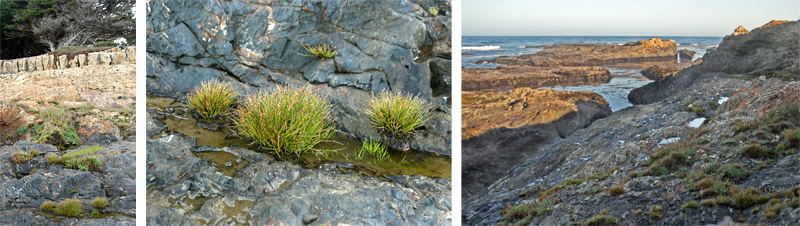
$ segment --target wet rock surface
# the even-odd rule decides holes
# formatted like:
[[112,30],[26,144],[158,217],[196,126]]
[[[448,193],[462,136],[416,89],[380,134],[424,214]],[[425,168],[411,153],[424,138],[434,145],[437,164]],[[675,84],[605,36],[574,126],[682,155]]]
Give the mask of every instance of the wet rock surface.
[[555,91],[548,89],[540,89],[520,88],[506,93],[486,92],[463,92],[462,97],[462,140],[463,171],[462,196],[466,199],[485,190],[491,184],[499,178],[514,165],[532,154],[529,150],[534,150],[543,143],[556,138],[564,137],[591,124],[595,120],[608,116],[611,112],[607,102],[599,94],[588,92]]
[[[450,225],[452,218],[450,199],[450,183],[448,179],[419,176],[389,176],[383,179],[362,175],[344,165],[328,163],[307,169],[286,161],[278,161],[267,155],[243,148],[231,147],[220,149],[196,146],[194,138],[187,138],[178,133],[172,132],[168,134],[160,134],[158,139],[148,139],[147,168],[148,172],[147,219],[148,224],[206,225],[230,224],[245,225],[300,225],[310,223],[316,224],[417,225]],[[221,151],[232,153],[248,163],[230,176],[223,174],[207,160],[196,155],[196,151],[210,152]],[[148,113],[148,121],[152,121]]]
[[[433,96],[433,88],[449,84],[450,24],[450,1],[443,0],[429,1],[271,1],[266,3],[234,1],[186,1],[182,2],[156,0],[148,2],[147,33],[147,94],[174,97],[182,97],[203,81],[216,80],[231,82],[239,93],[251,94],[263,89],[272,89],[278,85],[311,86],[329,97],[334,104],[339,129],[360,137],[380,137],[370,126],[363,109],[372,94],[382,91],[402,92],[421,97],[436,105],[437,113],[427,124],[412,148],[444,154],[450,154],[450,131],[436,128],[450,128],[449,105],[437,101],[440,97]],[[328,44],[336,49],[337,55],[330,60],[299,55],[308,53],[300,43],[310,45]],[[431,15],[429,8],[438,8],[438,15]]]
[[[797,54],[782,58],[776,57],[797,41],[787,35],[797,31],[795,21],[724,39],[718,50],[704,57],[703,63],[680,72],[676,76],[659,82],[663,87],[670,86],[669,92],[649,85],[639,89],[643,92],[663,91],[661,98],[615,112],[568,136],[540,143],[538,148],[520,144],[516,150],[527,150],[529,154],[501,178],[493,182],[486,191],[477,193],[464,199],[462,223],[470,225],[489,225],[501,222],[514,223],[525,219],[508,215],[504,210],[513,206],[549,200],[554,202],[541,213],[530,213],[526,219],[533,225],[563,225],[585,222],[592,217],[604,214],[618,219],[620,225],[692,225],[717,224],[726,220],[753,224],[790,225],[800,223],[800,181],[797,174],[800,143],[788,134],[800,128],[797,109],[800,98],[800,82],[783,81],[787,77],[799,77],[791,72],[781,78],[758,76],[754,80],[738,73],[749,73],[797,61]],[[765,40],[773,40],[775,46],[757,47],[745,44],[749,36],[768,31]],[[695,74],[691,81],[679,86],[672,82],[688,70]],[[735,57],[734,50],[743,48],[758,54],[748,57]],[[621,185],[621,195],[611,195],[610,188]],[[677,158],[676,166],[658,168]],[[755,194],[755,202],[749,203],[745,194]],[[688,155],[670,153],[671,150],[687,151]],[[763,149],[748,148],[755,143]],[[704,180],[715,184],[705,187]],[[689,123],[700,119],[700,124]]]
[[[108,146],[95,153],[105,164],[104,169],[99,172],[68,169],[64,165],[48,163],[45,159],[45,154],[61,154],[66,153],[50,145],[22,141],[13,145],[0,147],[0,170],[0,219],[0,224],[21,225],[132,225],[136,223],[134,217],[136,213],[135,202],[135,144],[131,142],[108,142]],[[83,216],[76,218],[57,216],[50,212],[44,212],[38,208],[45,201],[59,202],[70,198],[81,199],[83,208]],[[17,163],[10,160],[14,152],[39,150],[40,156],[23,163]],[[92,206],[91,200],[98,197],[104,197],[108,199],[108,205],[104,208],[96,208]],[[90,215],[93,210],[97,210],[102,213],[101,217],[94,217]]]

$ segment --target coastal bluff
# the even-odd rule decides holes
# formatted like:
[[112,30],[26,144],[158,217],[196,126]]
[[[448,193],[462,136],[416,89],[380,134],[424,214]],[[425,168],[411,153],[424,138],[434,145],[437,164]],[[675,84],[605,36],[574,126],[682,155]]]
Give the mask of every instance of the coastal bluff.
[[130,46],[123,48],[112,48],[98,52],[82,53],[74,55],[57,55],[50,53],[30,57],[7,60],[0,60],[0,74],[6,74],[22,72],[29,72],[50,70],[72,68],[94,65],[112,65],[130,63],[135,64],[135,60],[136,46]]

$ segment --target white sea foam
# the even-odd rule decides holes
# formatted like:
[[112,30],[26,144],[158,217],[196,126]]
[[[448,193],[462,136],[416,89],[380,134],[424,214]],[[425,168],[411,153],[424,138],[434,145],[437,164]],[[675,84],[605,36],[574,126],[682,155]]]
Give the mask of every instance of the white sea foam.
[[494,46],[490,45],[488,46],[464,46],[463,45],[462,50],[469,50],[480,51],[484,51],[491,50],[500,49],[500,46]]

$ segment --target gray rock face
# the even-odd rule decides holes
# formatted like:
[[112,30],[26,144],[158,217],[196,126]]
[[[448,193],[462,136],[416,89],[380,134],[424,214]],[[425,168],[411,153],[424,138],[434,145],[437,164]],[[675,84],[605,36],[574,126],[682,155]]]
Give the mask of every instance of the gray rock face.
[[292,163],[277,161],[265,155],[242,148],[202,148],[202,151],[224,151],[250,162],[231,176],[224,175],[206,160],[195,155],[192,151],[199,151],[193,138],[186,138],[179,134],[164,134],[158,139],[148,139],[147,144],[148,175],[147,222],[154,225],[170,224],[185,225],[209,224],[266,225],[302,225],[306,221],[320,224],[379,225],[447,225],[451,224],[450,181],[446,179],[429,178],[421,176],[391,176],[391,182],[357,174],[335,164],[324,164],[316,168],[304,169]]
[[[218,80],[231,82],[243,94],[253,93],[261,89],[271,89],[279,85],[312,86],[328,96],[336,106],[336,112],[341,130],[361,136],[373,134],[363,113],[363,104],[369,102],[370,94],[382,91],[402,92],[432,100],[432,86],[447,84],[449,70],[441,67],[450,61],[437,56],[449,54],[449,48],[436,48],[449,45],[450,31],[449,1],[423,1],[415,2],[403,0],[379,1],[274,1],[263,4],[234,1],[177,1],[156,0],[148,2],[147,67],[147,93],[164,96],[181,97],[203,81]],[[445,133],[426,129],[421,135],[419,149],[449,155],[449,129]],[[337,54],[333,59],[321,59],[299,55],[308,53],[300,43],[310,45],[328,44],[336,48]],[[426,126],[449,121],[444,113]],[[440,8],[439,16],[429,16],[428,7]]]
[[689,86],[701,75],[707,72],[720,72],[731,74],[769,75],[777,71],[784,71],[796,74],[800,73],[800,42],[797,38],[800,33],[800,22],[795,21],[776,25],[763,29],[758,29],[748,33],[726,36],[717,49],[704,55],[702,63],[686,69],[667,79],[649,84],[633,90],[628,97],[629,101],[634,104],[647,104],[660,100]]
[[[84,216],[89,216],[92,210],[96,210],[91,204],[91,199],[98,197],[107,197],[109,205],[100,212],[111,213],[118,215],[101,218],[84,217],[78,218],[55,217],[60,221],[57,225],[135,225],[135,219],[126,216],[134,216],[136,212],[135,203],[135,156],[134,152],[135,146],[133,142],[118,142],[110,144],[95,154],[105,157],[105,169],[101,172],[88,172],[64,168],[63,165],[47,163],[44,156],[49,153],[64,154],[53,146],[46,144],[39,144],[23,141],[10,146],[0,147],[0,171],[0,204],[0,224],[23,225],[47,225],[56,224],[53,220],[36,213],[43,202],[48,201],[53,201],[57,203],[66,199],[75,198],[82,200]],[[23,163],[16,163],[11,161],[11,156],[14,152],[36,150],[40,151],[40,156]]]

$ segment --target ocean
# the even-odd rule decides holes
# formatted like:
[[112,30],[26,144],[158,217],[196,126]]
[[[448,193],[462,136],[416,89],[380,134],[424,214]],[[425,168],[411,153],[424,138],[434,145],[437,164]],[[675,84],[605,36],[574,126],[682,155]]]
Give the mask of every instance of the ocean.
[[[495,68],[499,65],[490,63],[476,64],[478,60],[487,60],[502,56],[516,56],[528,54],[533,54],[542,50],[541,48],[526,48],[526,46],[536,46],[566,43],[575,43],[579,42],[590,43],[601,43],[624,44],[628,42],[650,39],[651,36],[535,36],[526,37],[522,36],[464,36],[462,40],[462,52],[470,55],[462,55],[463,66],[469,68]],[[627,97],[628,93],[634,89],[653,82],[640,74],[641,70],[608,68],[614,77],[609,83],[596,85],[541,87],[558,91],[591,91],[599,94],[607,100],[612,111],[617,111],[632,106]],[[664,39],[672,39],[678,43],[678,49],[687,49],[697,52],[694,56],[693,60],[700,58],[706,53],[706,49],[717,46],[722,41],[722,37],[658,37]]]
[[[480,64],[474,63],[480,60],[487,60],[502,56],[516,56],[536,53],[542,50],[541,48],[524,48],[527,46],[536,46],[557,44],[564,43],[575,43],[579,42],[590,43],[599,43],[624,44],[631,41],[636,41],[649,39],[658,36],[464,36],[462,39],[462,52],[471,55],[462,55],[462,66],[469,68],[495,68],[499,65],[490,63]],[[662,36],[658,38],[675,40],[678,44],[678,49],[688,49],[697,52],[693,60],[700,58],[706,53],[706,49],[717,46],[722,41],[722,37],[682,37]]]

